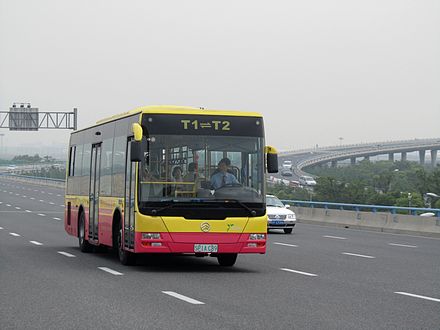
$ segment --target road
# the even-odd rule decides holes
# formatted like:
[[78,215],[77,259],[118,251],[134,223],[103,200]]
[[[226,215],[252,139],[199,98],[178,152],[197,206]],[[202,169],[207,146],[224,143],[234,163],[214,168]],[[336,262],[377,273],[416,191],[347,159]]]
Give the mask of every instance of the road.
[[141,258],[136,266],[123,267],[111,253],[104,251],[86,254],[80,252],[75,238],[66,235],[63,225],[63,191],[58,189],[6,182],[0,178],[0,329],[83,329],[87,328],[174,329],[440,329],[440,240],[427,238],[299,224],[292,235],[273,233],[269,235],[267,255],[240,255],[236,265],[231,268],[219,267],[215,258],[177,257],[179,256]]

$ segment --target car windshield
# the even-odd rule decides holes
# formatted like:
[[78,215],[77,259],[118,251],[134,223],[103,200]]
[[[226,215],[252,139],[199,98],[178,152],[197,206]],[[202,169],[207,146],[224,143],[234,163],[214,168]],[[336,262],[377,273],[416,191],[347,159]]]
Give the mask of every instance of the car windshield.
[[269,206],[276,207],[280,207],[284,208],[284,204],[276,197],[272,196],[267,196],[266,199],[266,205]]
[[264,203],[264,186],[263,157],[264,140],[260,137],[234,136],[172,135],[150,135],[144,146],[144,160],[140,163],[139,176],[140,187],[139,202],[146,203],[152,202],[177,203],[183,202],[190,203],[229,201],[233,202]]

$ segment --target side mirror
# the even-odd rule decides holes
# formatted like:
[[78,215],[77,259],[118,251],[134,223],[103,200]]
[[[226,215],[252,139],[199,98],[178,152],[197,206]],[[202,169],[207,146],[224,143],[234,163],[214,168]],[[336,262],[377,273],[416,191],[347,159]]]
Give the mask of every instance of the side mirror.
[[131,161],[134,162],[141,162],[142,160],[143,153],[142,152],[142,145],[141,141],[132,141],[130,145]]
[[143,136],[143,131],[142,126],[138,123],[133,123],[132,126],[132,131],[134,134],[134,140],[137,141],[141,141]]
[[290,205],[289,204],[285,204],[284,206],[286,209],[290,209]]
[[265,148],[267,164],[267,172],[270,173],[278,173],[278,158],[277,151],[275,148],[268,146],[265,147]]

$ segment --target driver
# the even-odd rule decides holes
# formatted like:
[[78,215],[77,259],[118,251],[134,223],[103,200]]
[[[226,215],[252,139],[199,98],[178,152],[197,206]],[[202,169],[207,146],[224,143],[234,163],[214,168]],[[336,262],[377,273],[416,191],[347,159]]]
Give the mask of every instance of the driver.
[[212,189],[218,189],[226,185],[237,184],[239,183],[235,176],[227,170],[229,170],[231,163],[231,162],[229,158],[224,158],[220,160],[218,164],[218,168],[212,176],[210,181]]

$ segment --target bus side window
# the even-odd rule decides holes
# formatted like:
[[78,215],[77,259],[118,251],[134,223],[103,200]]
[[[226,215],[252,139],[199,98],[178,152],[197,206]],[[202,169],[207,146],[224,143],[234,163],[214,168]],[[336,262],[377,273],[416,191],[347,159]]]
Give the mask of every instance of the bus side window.
[[69,165],[69,169],[68,176],[74,176],[74,172],[75,158],[75,152],[76,146],[73,146],[71,147],[70,148]]

